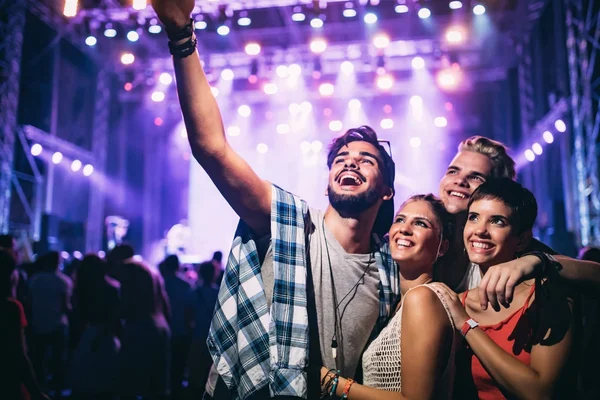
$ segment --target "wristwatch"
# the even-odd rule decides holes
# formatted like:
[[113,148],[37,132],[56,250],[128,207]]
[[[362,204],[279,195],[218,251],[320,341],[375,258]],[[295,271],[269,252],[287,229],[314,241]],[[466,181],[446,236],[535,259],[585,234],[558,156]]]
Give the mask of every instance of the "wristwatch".
[[468,332],[478,326],[479,326],[479,323],[473,319],[471,318],[464,322],[464,323],[460,331],[462,336],[465,337]]

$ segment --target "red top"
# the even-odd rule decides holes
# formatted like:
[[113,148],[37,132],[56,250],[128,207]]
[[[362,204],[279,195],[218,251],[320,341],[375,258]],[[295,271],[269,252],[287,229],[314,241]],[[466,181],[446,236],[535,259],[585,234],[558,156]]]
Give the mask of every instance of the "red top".
[[[479,328],[483,330],[493,341],[505,351],[513,356],[526,365],[530,365],[531,357],[531,348],[528,342],[532,334],[532,330],[531,321],[524,315],[529,305],[531,298],[535,291],[535,285],[532,285],[531,289],[523,306],[510,315],[505,319],[497,324],[485,326],[479,325]],[[484,400],[493,400],[510,398],[510,394],[502,392],[497,382],[490,376],[476,356],[471,355],[471,372],[479,399]],[[464,307],[468,292],[465,292],[461,300]]]

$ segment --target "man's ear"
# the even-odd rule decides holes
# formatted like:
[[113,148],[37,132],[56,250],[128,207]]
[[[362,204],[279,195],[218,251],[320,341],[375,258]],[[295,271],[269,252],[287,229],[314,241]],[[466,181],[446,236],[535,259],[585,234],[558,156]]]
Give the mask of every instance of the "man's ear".
[[440,247],[437,257],[441,257],[446,254],[449,248],[449,240],[445,239],[444,239],[441,244]]
[[394,189],[389,187],[385,187],[384,189],[384,193],[382,199],[385,201],[392,199],[394,196]]
[[328,196],[328,188],[329,190],[328,186],[325,190],[325,194],[324,192],[325,196]]
[[521,252],[528,248],[533,238],[533,235],[532,230],[527,230],[519,235],[517,247],[517,252]]

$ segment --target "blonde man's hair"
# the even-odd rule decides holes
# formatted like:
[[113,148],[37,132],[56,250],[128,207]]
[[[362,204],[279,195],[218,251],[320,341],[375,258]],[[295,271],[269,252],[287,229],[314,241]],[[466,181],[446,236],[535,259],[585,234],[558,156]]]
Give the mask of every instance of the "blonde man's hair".
[[515,161],[507,154],[507,148],[503,143],[481,136],[473,136],[459,143],[458,151],[469,151],[485,155],[492,161],[492,169],[490,175],[491,178],[509,178],[514,180],[516,176]]

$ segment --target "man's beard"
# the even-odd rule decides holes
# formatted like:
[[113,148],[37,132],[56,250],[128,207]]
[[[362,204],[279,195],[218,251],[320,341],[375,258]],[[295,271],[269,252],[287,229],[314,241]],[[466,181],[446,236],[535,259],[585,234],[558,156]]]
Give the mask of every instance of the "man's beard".
[[376,187],[371,187],[362,193],[356,194],[337,194],[329,184],[328,191],[328,197],[331,205],[342,217],[347,218],[355,217],[361,214],[377,203],[380,198],[380,195]]

